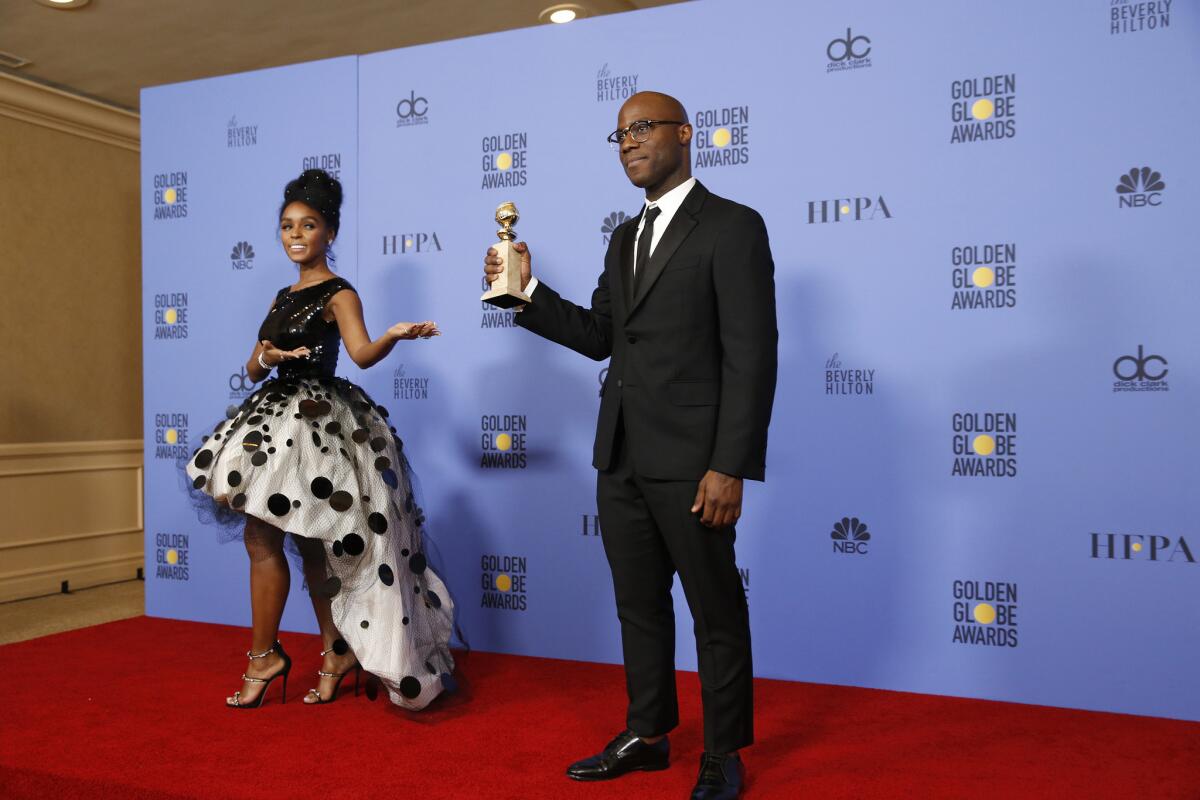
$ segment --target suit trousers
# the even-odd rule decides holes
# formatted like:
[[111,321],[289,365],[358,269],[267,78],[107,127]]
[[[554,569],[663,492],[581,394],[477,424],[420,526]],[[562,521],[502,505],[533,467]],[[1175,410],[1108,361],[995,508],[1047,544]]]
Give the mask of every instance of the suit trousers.
[[677,572],[694,621],[704,718],[705,751],[726,754],[753,742],[753,681],[748,608],[734,554],[734,528],[706,528],[690,510],[698,487],[698,481],[654,480],[639,475],[620,432],[611,469],[598,473],[597,496],[603,544],[611,569],[621,632],[629,702],[626,726],[641,737],[662,736],[679,724],[675,677],[675,622],[671,589]]

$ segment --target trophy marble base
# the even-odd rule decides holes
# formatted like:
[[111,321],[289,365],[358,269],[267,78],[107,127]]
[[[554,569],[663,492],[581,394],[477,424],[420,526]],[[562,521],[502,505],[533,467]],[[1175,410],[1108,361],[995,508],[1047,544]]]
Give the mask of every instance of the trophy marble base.
[[533,302],[529,297],[521,291],[521,278],[520,271],[521,257],[511,241],[503,241],[493,245],[503,263],[503,270],[492,284],[490,289],[482,295],[481,300],[497,307],[506,309]]

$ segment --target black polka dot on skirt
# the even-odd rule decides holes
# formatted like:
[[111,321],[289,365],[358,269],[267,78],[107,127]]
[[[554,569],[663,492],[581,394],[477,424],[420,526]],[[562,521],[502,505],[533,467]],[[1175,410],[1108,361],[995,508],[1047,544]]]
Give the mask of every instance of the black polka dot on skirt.
[[402,695],[408,699],[414,699],[420,695],[421,691],[421,685],[419,680],[412,676],[407,676],[401,680],[399,688]]
[[322,475],[312,480],[310,487],[312,494],[319,499],[327,499],[333,494],[333,486],[331,481]]
[[268,500],[268,509],[277,516],[283,516],[290,512],[291,508],[291,500],[285,495],[281,493],[275,493],[270,496]]
[[344,537],[342,541],[345,552],[351,556],[356,556],[361,555],[364,551],[365,543],[362,537],[356,533],[351,533]]

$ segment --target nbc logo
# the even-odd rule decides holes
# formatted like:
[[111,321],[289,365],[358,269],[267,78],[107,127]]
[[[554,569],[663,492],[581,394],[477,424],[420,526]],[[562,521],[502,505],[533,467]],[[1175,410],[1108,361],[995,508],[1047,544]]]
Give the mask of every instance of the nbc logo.
[[600,229],[603,237],[603,244],[608,245],[616,228],[629,219],[628,215],[622,211],[616,211],[611,213],[604,219]]
[[1140,168],[1134,167],[1126,174],[1121,175],[1115,190],[1119,197],[1119,208],[1136,208],[1161,205],[1161,192],[1167,187],[1160,173],[1144,166]]
[[246,270],[253,269],[253,261],[255,254],[253,247],[247,241],[240,241],[233,246],[230,257],[233,270]]
[[830,537],[833,541],[833,551],[846,554],[867,554],[867,544],[870,540],[871,536],[866,524],[857,518],[844,518],[834,524]]

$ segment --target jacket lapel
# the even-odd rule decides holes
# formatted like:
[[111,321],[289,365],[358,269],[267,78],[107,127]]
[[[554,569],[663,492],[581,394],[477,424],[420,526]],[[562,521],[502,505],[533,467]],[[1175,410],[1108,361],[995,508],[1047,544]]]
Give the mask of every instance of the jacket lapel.
[[[636,283],[637,290],[629,309],[630,315],[642,303],[676,251],[698,223],[699,212],[708,194],[707,190],[698,180],[674,216],[658,243],[645,268],[645,274],[638,276]],[[632,241],[634,237],[631,235],[627,238]],[[633,230],[636,231],[636,221]]]
[[620,226],[615,234],[621,236],[617,247],[618,267],[615,271],[616,279],[615,292],[621,299],[627,314],[632,300],[633,272],[633,244],[641,214],[628,220]]

